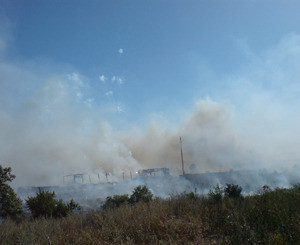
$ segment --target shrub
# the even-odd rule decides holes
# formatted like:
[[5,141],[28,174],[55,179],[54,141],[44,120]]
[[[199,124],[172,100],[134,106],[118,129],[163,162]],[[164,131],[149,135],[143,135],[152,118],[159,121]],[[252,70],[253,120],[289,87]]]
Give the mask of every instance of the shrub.
[[193,201],[198,200],[199,200],[199,196],[194,192],[193,191],[185,194],[185,198],[189,200],[195,200]]
[[227,184],[224,190],[224,193],[225,197],[230,198],[239,198],[243,195],[241,195],[242,189],[243,188],[237,185],[231,184]]
[[153,195],[152,193],[147,186],[143,185],[145,186],[140,185],[135,188],[129,199],[129,196],[127,194],[121,195],[108,196],[106,199],[105,203],[102,206],[103,209],[107,209],[116,208],[120,207],[121,205],[131,203],[129,204],[134,204],[140,201],[148,202],[152,200]]
[[47,217],[52,217],[56,208],[56,200],[54,199],[55,193],[53,192],[49,192],[39,191],[36,196],[37,197],[29,197],[26,201],[27,205],[31,212],[33,217],[38,217],[42,216]]
[[3,168],[0,164],[0,217],[6,218],[7,216],[15,218],[21,215],[23,211],[22,208],[22,201],[18,198],[16,194],[9,184],[6,182],[11,182],[15,177],[15,175],[11,174],[11,168]]
[[30,210],[32,214],[32,217],[36,218],[39,217],[47,217],[45,218],[54,217],[56,218],[61,217],[65,217],[74,210],[76,209],[80,209],[80,206],[72,200],[68,203],[66,204],[61,200],[57,200],[53,197],[55,197],[55,192],[41,191],[41,190],[37,193],[36,197],[29,197],[26,201],[27,205]]
[[124,204],[127,204],[129,200],[129,198],[127,194],[123,195],[119,195],[109,196],[107,197],[105,202],[103,206],[102,207],[103,209],[107,209],[114,208],[118,207]]
[[81,210],[81,208],[79,204],[78,203],[74,203],[76,202],[72,199],[68,204],[67,202],[67,209],[71,211],[76,210]]
[[224,193],[224,189],[218,185],[217,185],[212,189],[214,190],[210,190],[208,196],[209,194],[209,198],[215,203],[221,203],[223,198]]
[[210,197],[202,197],[195,201],[187,198],[184,193],[167,199],[157,198],[150,203],[139,202],[132,206],[122,205],[117,209],[113,209],[108,212],[98,211],[92,211],[86,214],[69,215],[64,219],[55,219],[23,220],[18,224],[7,219],[0,226],[0,244],[125,244],[300,244],[300,185],[290,189],[275,189],[262,194],[247,195],[242,202],[234,198],[222,198],[221,205],[211,201]]
[[136,203],[140,201],[148,202],[152,200],[153,195],[149,188],[145,185],[140,185],[135,188],[131,196],[130,197],[129,202],[132,204]]
[[[276,188],[272,191],[267,191],[260,195],[254,196],[252,197],[255,201],[253,205],[247,213],[246,217],[249,224],[253,229],[256,235],[256,241],[267,241],[271,240],[273,244],[298,244],[300,239],[300,225],[299,221],[300,205],[299,207],[300,199],[300,193],[295,185],[294,188],[288,189],[282,189]],[[281,243],[278,241],[284,241]]]

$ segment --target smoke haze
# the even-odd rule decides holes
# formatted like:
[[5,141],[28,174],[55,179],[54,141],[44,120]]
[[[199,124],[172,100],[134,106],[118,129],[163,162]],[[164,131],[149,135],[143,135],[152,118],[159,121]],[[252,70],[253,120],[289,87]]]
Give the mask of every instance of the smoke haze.
[[187,173],[192,164],[196,172],[215,171],[227,171],[231,169],[251,169],[291,167],[299,163],[300,130],[299,109],[300,73],[300,35],[293,34],[285,37],[276,45],[258,55],[251,54],[248,65],[233,75],[219,78],[224,87],[204,98],[196,98],[193,108],[187,109],[185,113],[178,113],[178,122],[168,122],[168,118],[164,118],[167,123],[154,119],[142,126],[130,122],[122,130],[114,126],[114,115],[119,112],[115,104],[105,100],[106,90],[99,91],[100,96],[96,99],[94,90],[99,88],[88,78],[68,66],[57,66],[45,61],[26,61],[19,59],[14,60],[6,58],[4,40],[0,39],[0,159],[2,165],[11,167],[16,175],[15,185],[51,185],[61,183],[63,174],[86,172],[98,174],[103,178],[108,171],[118,177],[144,168],[169,167],[174,175],[180,174],[181,170],[179,136],[183,138],[183,151]]

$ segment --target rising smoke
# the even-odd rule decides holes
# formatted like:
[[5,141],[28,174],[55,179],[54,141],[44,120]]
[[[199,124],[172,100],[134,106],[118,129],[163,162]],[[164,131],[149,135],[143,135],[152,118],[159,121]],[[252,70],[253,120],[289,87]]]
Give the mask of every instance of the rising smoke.
[[[0,163],[12,168],[17,177],[14,185],[46,185],[61,184],[63,174],[83,172],[98,174],[103,180],[107,172],[120,179],[124,171],[127,177],[139,169],[161,167],[169,167],[174,175],[181,174],[179,136],[183,138],[184,157],[187,171],[203,172],[208,171],[227,171],[231,169],[253,169],[291,167],[299,163],[300,158],[298,148],[300,142],[299,131],[299,96],[300,39],[299,35],[289,35],[276,46],[253,58],[247,67],[230,77],[222,78],[227,86],[225,90],[205,99],[199,98],[190,114],[180,120],[180,124],[170,128],[159,122],[154,120],[144,126],[138,125],[129,126],[126,131],[119,131],[110,121],[111,115],[116,112],[113,105],[99,103],[92,97],[93,83],[87,78],[76,72],[70,72],[70,67],[56,69],[54,65],[31,61],[11,61],[2,52],[0,63]],[[104,96],[106,91],[100,91]],[[214,100],[213,97],[222,99]]]

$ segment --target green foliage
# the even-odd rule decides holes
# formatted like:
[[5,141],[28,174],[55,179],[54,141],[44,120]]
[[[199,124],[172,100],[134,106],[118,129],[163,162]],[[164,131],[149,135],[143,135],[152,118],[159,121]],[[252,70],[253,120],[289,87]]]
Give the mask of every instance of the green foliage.
[[69,212],[71,212],[71,210],[69,210],[67,205],[62,202],[62,200],[57,200],[55,209],[54,210],[53,217],[58,218],[62,217],[66,217]]
[[27,205],[31,212],[33,218],[42,217],[48,218],[50,217],[54,217],[56,218],[61,217],[65,217],[74,210],[76,209],[80,209],[80,206],[72,200],[68,203],[66,204],[61,200],[57,200],[53,197],[55,197],[55,192],[42,191],[40,190],[35,197],[29,197],[26,201]]
[[231,184],[227,184],[225,188],[224,189],[224,193],[225,197],[230,198],[240,198],[242,197],[241,193],[242,191],[242,187],[241,187],[237,185]]
[[[0,226],[0,244],[127,244],[300,244],[300,184],[290,189],[276,189],[249,196],[245,196],[243,201],[239,198],[222,198],[220,203],[213,202],[210,196],[193,199],[189,199],[186,194],[175,195],[168,199],[155,198],[150,203],[139,202],[134,205],[120,205],[117,209],[92,211],[86,214],[72,214],[63,219],[49,219],[25,220],[17,224],[7,218]],[[222,188],[218,188],[217,193],[221,192]]]
[[127,194],[125,195],[114,195],[112,198],[111,196],[107,197],[105,202],[103,206],[101,207],[104,209],[109,209],[119,207],[124,204],[127,204],[129,200],[129,198]]
[[221,204],[223,200],[224,197],[229,198],[242,198],[241,191],[242,193],[242,187],[232,184],[226,184],[226,186],[224,187],[217,185],[211,190],[210,190],[208,194],[210,201],[211,201],[215,204]]
[[148,202],[152,200],[153,195],[147,186],[143,185],[145,186],[140,185],[135,188],[131,196],[130,197],[126,194],[127,195],[119,195],[109,196],[107,197],[105,202],[102,206],[102,209],[108,209],[117,208],[124,204],[135,204],[141,201],[146,202]]
[[10,217],[15,218],[21,215],[23,211],[22,208],[22,201],[18,198],[16,194],[9,184],[6,182],[11,182],[15,177],[16,176],[11,173],[11,169],[10,167],[6,168],[3,168],[0,164],[0,217],[7,218],[5,217]]
[[45,192],[40,190],[37,194],[36,197],[29,197],[26,201],[27,204],[34,218],[42,216],[47,217],[52,217],[56,208],[57,203],[55,199],[54,200],[55,193],[53,192]]
[[145,185],[140,185],[135,188],[131,196],[130,197],[129,202],[132,204],[139,202],[139,201],[148,202],[152,200],[153,195],[149,188]]
[[296,187],[289,189],[280,189],[278,188],[273,191],[269,190],[260,195],[253,196],[252,198],[254,202],[252,207],[249,210],[247,217],[247,221],[254,230],[255,232],[257,241],[273,241],[275,244],[282,240],[282,244],[293,243],[296,241],[300,241],[300,193],[300,189]]
[[[245,197],[243,200],[239,198],[235,189],[232,193],[232,188],[228,188],[227,198],[223,198],[220,206],[213,202],[207,202],[203,201],[205,211],[202,212],[202,220],[207,228],[205,232],[212,235],[216,234],[229,244],[299,244],[300,240],[300,190],[297,185],[290,189],[278,189],[273,190],[263,186],[263,193]],[[212,191],[214,197],[220,191]]]
[[210,190],[208,195],[209,195],[210,200],[211,200],[215,203],[221,203],[223,198],[224,193],[224,189],[218,185],[217,185],[212,189],[214,190]]
[[67,203],[67,210],[73,211],[74,210],[81,210],[81,208],[79,204],[78,203],[74,203],[76,202],[72,199],[71,201]]

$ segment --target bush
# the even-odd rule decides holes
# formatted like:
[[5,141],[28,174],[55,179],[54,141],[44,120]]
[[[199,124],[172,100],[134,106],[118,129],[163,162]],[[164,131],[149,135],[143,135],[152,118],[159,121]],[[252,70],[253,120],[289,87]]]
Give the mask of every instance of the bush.
[[224,189],[224,194],[226,198],[222,198],[222,188],[216,187],[210,194],[209,201],[202,200],[203,207],[202,212],[202,219],[203,225],[207,227],[203,232],[211,235],[216,234],[222,239],[222,243],[235,244],[299,244],[300,238],[300,205],[300,189],[297,185],[290,189],[282,189],[276,188],[272,190],[266,186],[263,187],[264,191],[254,195],[243,197],[241,195],[241,188],[236,185],[227,185]]
[[15,175],[11,174],[11,168],[3,168],[0,164],[0,217],[5,218],[9,216],[9,217],[16,218],[16,217],[21,215],[23,211],[22,208],[22,203],[21,199],[19,199],[14,191],[11,187],[7,182],[11,182],[15,177]]
[[47,217],[45,218],[54,217],[56,218],[61,217],[65,217],[74,210],[76,209],[80,210],[80,206],[72,200],[68,203],[66,204],[61,200],[57,200],[53,197],[55,197],[55,192],[41,191],[41,190],[37,193],[36,197],[29,197],[26,201],[27,205],[31,212],[33,218],[42,217]]
[[[290,189],[281,189],[277,188],[272,191],[267,191],[260,195],[253,196],[254,204],[247,213],[247,221],[256,233],[256,241],[272,241],[273,244],[297,244],[300,240],[300,205],[299,207],[300,199],[300,190],[295,186]],[[282,240],[282,243],[278,242]]]
[[218,185],[217,185],[212,189],[214,190],[210,190],[208,196],[209,194],[209,198],[215,203],[221,203],[223,198],[224,193],[224,189]]
[[151,201],[153,196],[152,192],[150,191],[148,187],[144,185],[145,186],[140,185],[135,188],[132,194],[129,199],[128,194],[123,195],[119,195],[109,196],[107,197],[105,202],[102,206],[103,209],[106,209],[117,208],[124,204],[135,204],[140,201],[147,202]]
[[130,197],[129,202],[132,204],[136,203],[140,201],[148,202],[152,200],[153,195],[149,188],[145,185],[140,185],[135,188],[131,196]]
[[113,209],[108,212],[94,211],[78,215],[69,215],[64,219],[53,219],[23,220],[18,224],[7,219],[0,226],[0,244],[126,244],[300,244],[300,184],[290,189],[276,189],[260,194],[254,194],[250,196],[245,196],[243,202],[235,198],[223,198],[220,204],[213,203],[210,197],[201,197],[197,200],[189,200],[184,193],[167,199],[157,198],[149,203],[139,202],[131,206],[121,204],[118,209]]
[[103,206],[102,207],[103,209],[107,209],[114,208],[118,207],[124,204],[127,204],[129,200],[129,198],[127,194],[123,195],[114,195],[112,198],[111,196],[107,197],[105,202]]
[[224,193],[225,197],[230,198],[238,198],[242,197],[241,193],[242,191],[242,187],[241,187],[237,185],[231,184],[227,184],[224,190]]
[[71,211],[76,210],[81,210],[81,208],[79,204],[78,203],[74,203],[76,202],[72,199],[68,204],[67,202],[67,209]]

